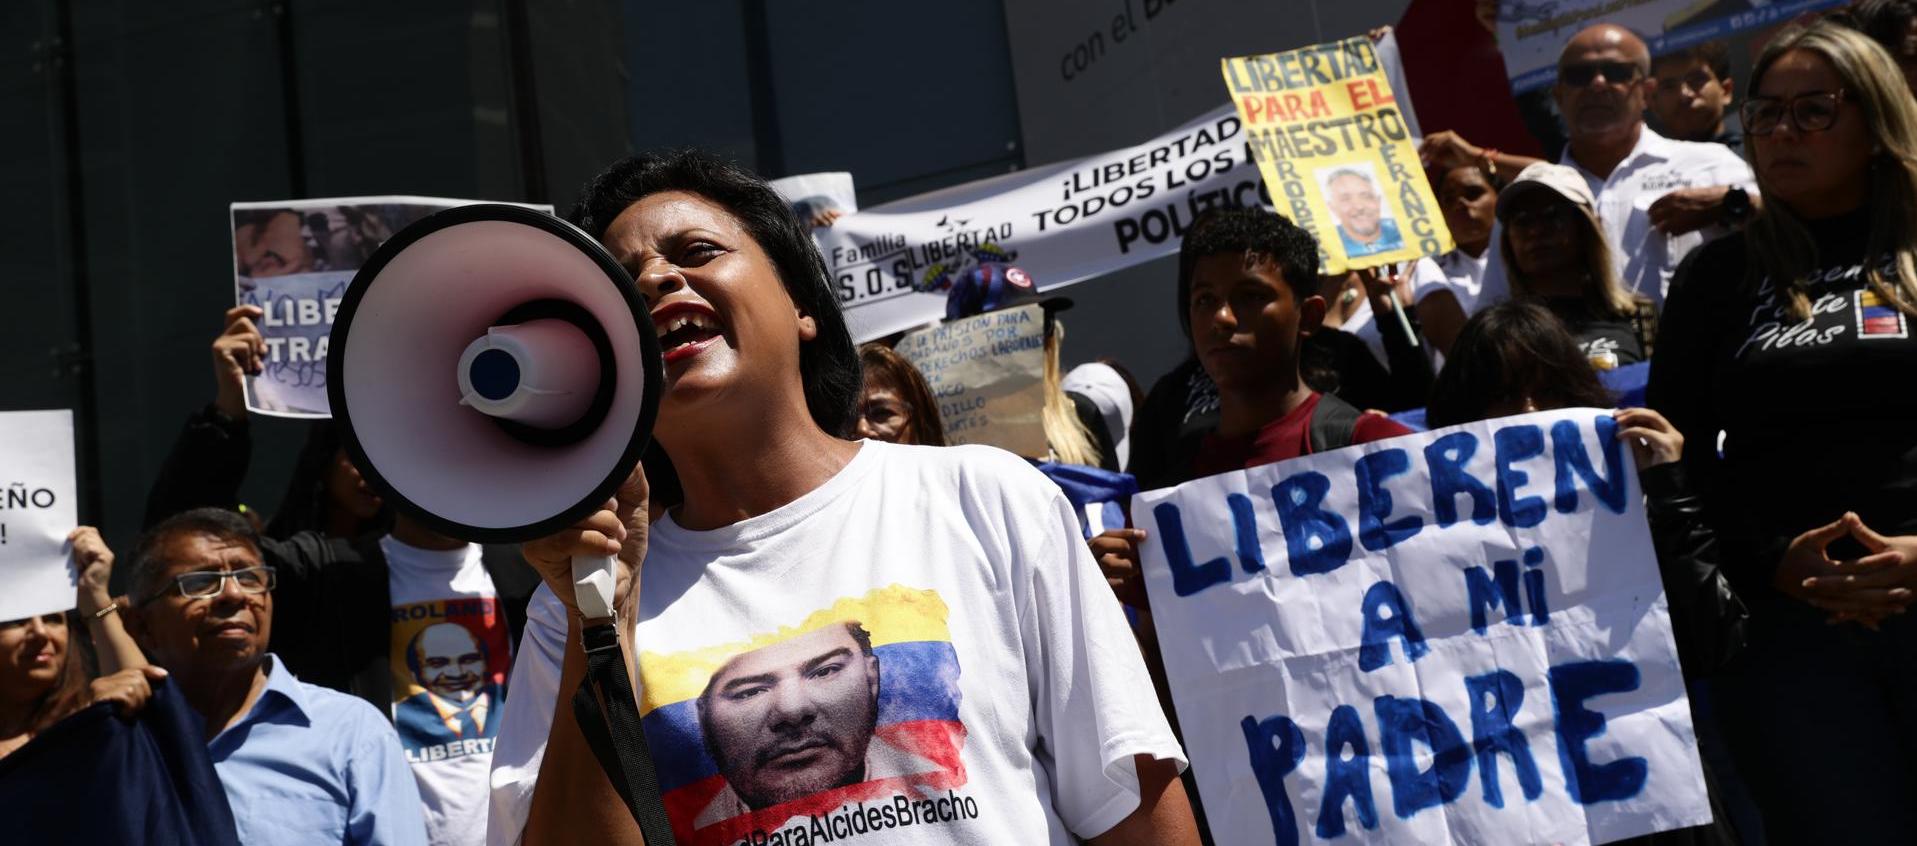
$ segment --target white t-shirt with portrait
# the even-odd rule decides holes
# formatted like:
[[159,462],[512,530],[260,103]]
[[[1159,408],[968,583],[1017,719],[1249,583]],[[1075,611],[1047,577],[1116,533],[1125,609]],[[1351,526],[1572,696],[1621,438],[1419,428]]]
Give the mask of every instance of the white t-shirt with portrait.
[[392,608],[390,646],[393,698],[389,711],[422,798],[428,841],[436,846],[468,846],[484,842],[488,779],[494,741],[500,725],[511,655],[509,630],[491,578],[482,561],[482,547],[470,544],[454,550],[427,550],[388,537],[379,542],[388,566]]
[[[1160,709],[1130,628],[1083,541],[1071,506],[1055,485],[1011,453],[980,446],[931,448],[866,441],[849,464],[819,488],[769,513],[713,531],[690,531],[664,516],[653,524],[633,641],[639,653],[642,722],[660,777],[664,804],[681,845],[803,841],[869,844],[970,843],[1067,843],[1106,832],[1139,806],[1134,755],[1185,762]],[[494,764],[489,843],[515,844],[523,832],[553,712],[566,626],[561,605],[543,587],[533,599]]]

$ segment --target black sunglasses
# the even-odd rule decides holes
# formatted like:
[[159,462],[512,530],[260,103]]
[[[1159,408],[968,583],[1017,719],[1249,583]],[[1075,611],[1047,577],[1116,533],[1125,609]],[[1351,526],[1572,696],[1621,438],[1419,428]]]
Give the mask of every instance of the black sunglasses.
[[1739,109],[1745,133],[1754,136],[1769,136],[1780,126],[1787,113],[1798,132],[1818,132],[1831,128],[1836,121],[1842,104],[1847,97],[1842,90],[1835,92],[1816,92],[1801,94],[1789,98],[1757,97],[1749,99]]
[[1563,64],[1558,68],[1558,81],[1572,87],[1583,87],[1589,85],[1601,74],[1607,83],[1617,84],[1635,81],[1641,74],[1641,68],[1633,62],[1610,61]]

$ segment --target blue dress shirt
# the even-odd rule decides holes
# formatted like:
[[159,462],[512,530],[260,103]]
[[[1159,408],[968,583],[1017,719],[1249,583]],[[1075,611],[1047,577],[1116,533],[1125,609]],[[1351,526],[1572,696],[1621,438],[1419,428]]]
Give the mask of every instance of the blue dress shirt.
[[374,707],[359,698],[301,682],[270,653],[267,660],[268,685],[248,713],[209,742],[208,750],[227,794],[241,843],[286,846],[358,844],[426,844],[421,798],[392,726]]

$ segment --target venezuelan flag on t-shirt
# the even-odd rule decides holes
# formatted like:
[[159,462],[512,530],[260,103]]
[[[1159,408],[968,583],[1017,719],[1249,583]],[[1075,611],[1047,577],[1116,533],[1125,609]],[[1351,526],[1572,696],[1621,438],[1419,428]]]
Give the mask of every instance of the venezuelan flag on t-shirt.
[[1859,337],[1867,339],[1880,338],[1902,339],[1908,335],[1904,314],[1882,298],[1876,290],[1867,288],[1856,292],[1856,308]]
[[[730,844],[752,839],[756,831],[770,834],[798,818],[828,814],[849,803],[893,802],[896,795],[919,800],[966,784],[966,772],[960,754],[967,733],[959,720],[959,666],[947,624],[947,605],[935,592],[894,585],[838,600],[794,626],[748,635],[739,641],[670,653],[640,652],[642,723],[657,767],[664,804],[678,840],[684,844]],[[728,741],[709,742],[700,718],[700,701],[718,677],[712,696],[732,695],[748,703],[753,696],[810,695],[799,690],[818,674],[836,672],[864,673],[867,666],[856,637],[845,634],[853,623],[867,635],[878,670],[876,713],[866,744],[865,780],[821,789],[754,809],[714,756]],[[763,749],[779,742],[762,711],[760,720],[737,720],[730,729],[715,728],[714,733],[739,738],[729,742]],[[852,669],[813,670],[807,657],[825,648],[856,662]],[[872,706],[868,699],[839,706],[868,715]],[[744,748],[723,753],[750,761],[754,756]],[[866,731],[846,732],[841,719],[836,740]],[[847,689],[870,690],[862,681]],[[739,708],[764,709],[759,702]]]

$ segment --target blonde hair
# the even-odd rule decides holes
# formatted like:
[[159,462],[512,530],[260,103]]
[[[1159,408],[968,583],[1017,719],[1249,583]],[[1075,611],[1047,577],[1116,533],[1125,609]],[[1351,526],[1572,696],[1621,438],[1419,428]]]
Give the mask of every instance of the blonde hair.
[[[1589,208],[1551,192],[1554,200],[1568,205],[1577,212],[1579,235],[1587,276],[1582,297],[1589,308],[1617,316],[1628,316],[1635,312],[1635,296],[1623,288],[1612,259],[1612,252],[1602,226]],[[1512,227],[1502,226],[1503,237],[1499,246],[1512,298],[1527,298],[1536,296],[1530,282],[1517,263],[1512,243]]]
[[1101,454],[1090,431],[1080,419],[1073,404],[1062,388],[1061,350],[1064,334],[1063,322],[1048,316],[1048,325],[1044,341],[1044,403],[1041,416],[1043,428],[1052,459],[1063,463],[1097,467],[1101,462]]
[[[1786,53],[1797,50],[1813,52],[1827,61],[1842,81],[1846,98],[1861,108],[1878,150],[1874,157],[1867,201],[1869,220],[1866,255],[1866,277],[1871,290],[1903,312],[1917,316],[1917,108],[1898,63],[1879,45],[1860,32],[1821,20],[1805,28],[1788,31],[1773,40],[1760,52],[1748,89],[1754,92],[1771,66]],[[1805,281],[1819,263],[1816,244],[1804,222],[1778,202],[1767,202],[1750,223],[1745,241],[1749,259],[1748,282],[1755,289],[1767,276],[1780,281],[1776,289],[1786,297],[1789,314],[1800,322],[1811,317]],[[1877,257],[1894,258],[1895,278],[1887,278]],[[1761,139],[1748,141],[1746,156]]]

